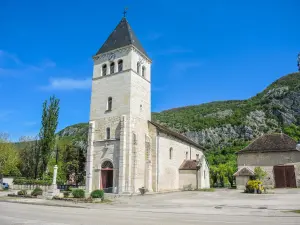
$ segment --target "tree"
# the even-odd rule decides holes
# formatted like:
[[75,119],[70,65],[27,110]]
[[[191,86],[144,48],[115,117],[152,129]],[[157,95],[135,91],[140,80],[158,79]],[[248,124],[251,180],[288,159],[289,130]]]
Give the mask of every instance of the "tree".
[[261,181],[267,176],[267,172],[262,169],[260,168],[262,167],[255,167],[254,172],[256,179],[260,180]]
[[229,184],[230,182],[231,187],[233,187],[235,178],[233,175],[235,173],[237,169],[236,162],[232,161],[230,161],[226,163],[225,166],[226,170],[225,175],[227,177]]
[[291,137],[292,138],[296,141],[300,141],[300,126],[294,125],[296,124],[292,124],[289,126],[285,126],[283,129],[284,133]]
[[36,179],[38,175],[39,164],[40,160],[40,153],[39,148],[38,141],[37,137],[26,137],[24,136],[19,139],[19,143],[21,143],[20,152],[19,150],[20,158],[22,159],[19,166],[22,176],[29,178],[34,178]]
[[[0,139],[0,174],[10,176],[19,176],[20,174],[20,172],[18,168],[19,160],[20,162],[18,152],[16,151],[15,146],[11,143],[5,138],[4,139]],[[2,134],[0,138],[3,138]]]
[[41,160],[41,173],[44,173],[47,169],[48,164],[51,154],[54,149],[55,143],[55,132],[57,128],[58,123],[59,109],[59,99],[56,99],[55,96],[51,96],[53,97],[50,97],[50,102],[49,106],[47,100],[44,101],[43,105],[42,120],[42,124],[39,135],[40,139],[39,143],[39,147]]
[[210,167],[210,175],[212,186],[215,186],[218,182],[218,167],[213,165],[212,165]]
[[66,176],[66,180],[73,180],[78,186],[78,183],[82,183],[84,181],[85,163],[84,149],[78,146],[76,146],[72,141],[70,144],[66,146],[63,158],[64,164],[63,168],[65,172]]

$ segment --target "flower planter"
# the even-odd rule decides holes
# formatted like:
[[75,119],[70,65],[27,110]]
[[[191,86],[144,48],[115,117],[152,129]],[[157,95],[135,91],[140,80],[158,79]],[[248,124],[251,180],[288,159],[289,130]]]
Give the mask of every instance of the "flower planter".
[[139,188],[139,190],[142,196],[143,195],[148,191],[146,188],[142,187],[143,188]]

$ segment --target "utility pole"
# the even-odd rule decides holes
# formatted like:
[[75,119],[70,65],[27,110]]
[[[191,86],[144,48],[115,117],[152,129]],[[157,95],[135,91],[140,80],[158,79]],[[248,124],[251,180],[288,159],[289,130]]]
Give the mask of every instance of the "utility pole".
[[299,71],[300,73],[300,51],[297,58],[298,73]]

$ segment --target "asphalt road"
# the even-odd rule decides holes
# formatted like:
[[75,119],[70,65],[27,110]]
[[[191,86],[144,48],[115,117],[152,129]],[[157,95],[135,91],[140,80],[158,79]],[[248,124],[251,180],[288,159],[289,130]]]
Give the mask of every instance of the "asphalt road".
[[212,225],[219,225],[223,224],[248,225],[258,224],[269,225],[300,225],[300,218],[293,214],[289,214],[288,216],[268,216],[246,215],[218,214],[206,214],[202,211],[190,213],[181,212],[179,211],[167,212],[163,210],[144,211],[137,208],[124,208],[104,207],[90,209],[78,208],[43,206],[13,203],[4,202],[0,202],[0,225],[20,225],[24,224],[29,225],[81,225],[85,224],[90,225],[96,224],[103,225],[115,225],[124,224],[167,225],[191,224]]

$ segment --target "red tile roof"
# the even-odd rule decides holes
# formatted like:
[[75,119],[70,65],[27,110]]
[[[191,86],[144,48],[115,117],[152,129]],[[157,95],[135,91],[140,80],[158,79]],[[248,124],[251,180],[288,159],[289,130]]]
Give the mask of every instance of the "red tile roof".
[[198,168],[196,168],[198,163],[197,162],[196,160],[184,160],[179,169],[180,170],[195,170]]

